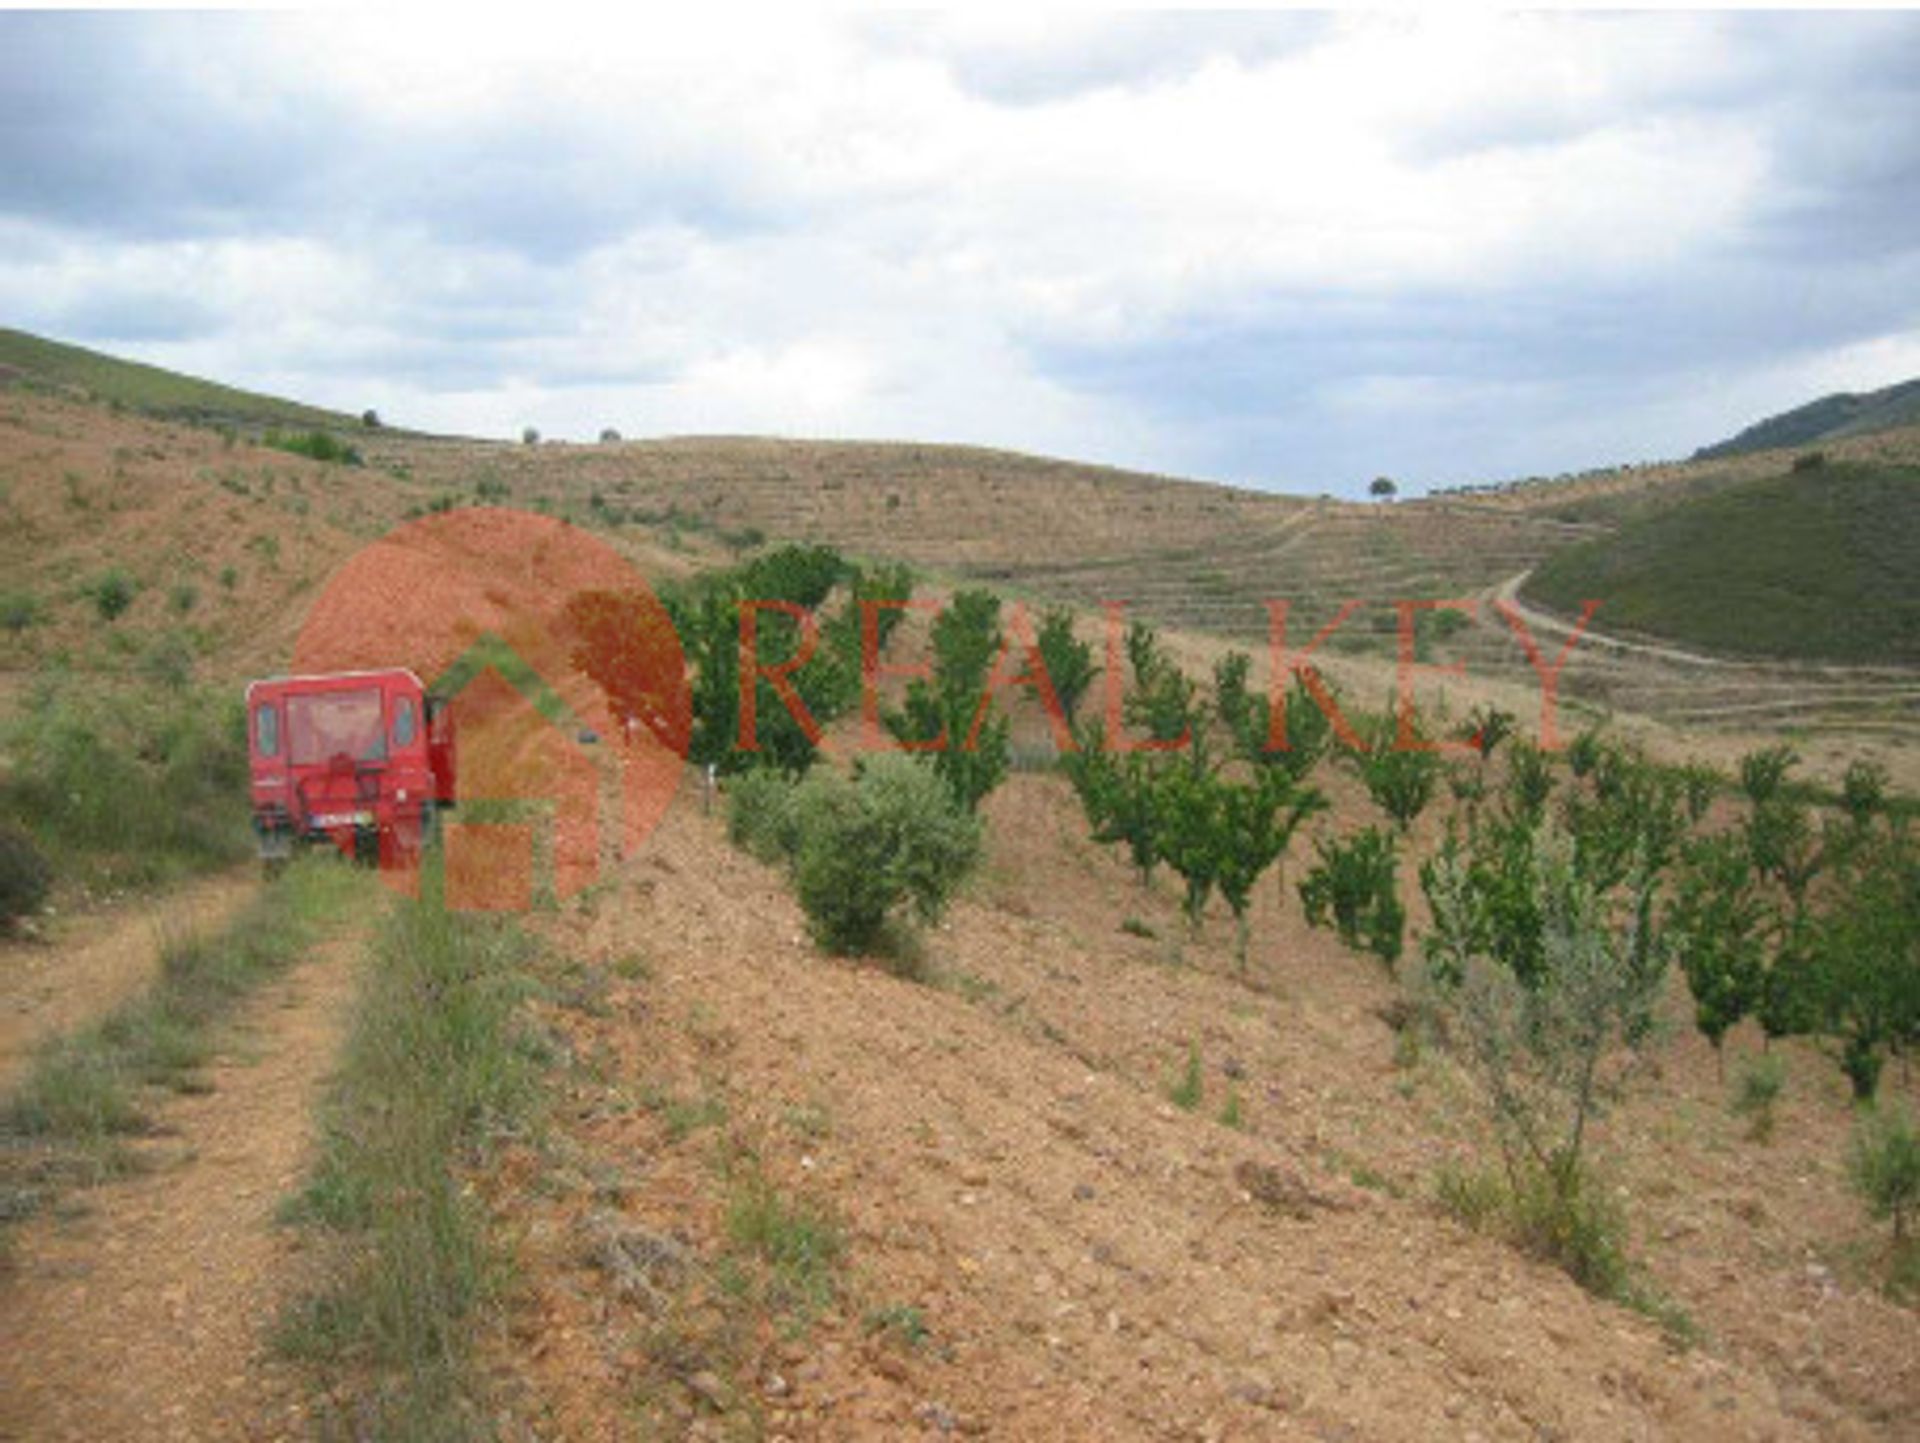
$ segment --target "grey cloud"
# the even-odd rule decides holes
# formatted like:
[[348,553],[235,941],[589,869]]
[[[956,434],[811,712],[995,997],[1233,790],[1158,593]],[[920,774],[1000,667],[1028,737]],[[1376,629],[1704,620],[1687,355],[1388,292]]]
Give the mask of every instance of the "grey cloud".
[[1175,80],[1218,58],[1253,66],[1312,47],[1331,29],[1331,17],[1309,13],[1131,13],[1105,13],[1091,29],[1085,17],[1063,16],[1053,37],[1023,36],[1019,45],[956,36],[924,18],[887,17],[868,22],[868,34],[884,46],[937,58],[964,91],[1001,105],[1018,106],[1058,102],[1089,91],[1113,87],[1138,88]]

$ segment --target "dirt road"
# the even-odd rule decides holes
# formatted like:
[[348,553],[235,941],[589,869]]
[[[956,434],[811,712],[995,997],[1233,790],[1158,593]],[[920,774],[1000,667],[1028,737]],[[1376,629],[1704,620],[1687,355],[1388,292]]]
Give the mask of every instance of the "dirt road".
[[153,903],[130,903],[106,913],[59,925],[46,940],[11,940],[0,945],[0,1092],[12,1086],[37,1042],[95,1019],[148,983],[157,969],[164,940],[170,935],[219,931],[257,888],[256,868],[249,866],[195,881]]
[[13,1243],[10,1271],[0,1281],[0,1439],[98,1442],[302,1437],[302,1384],[290,1371],[262,1359],[262,1337],[277,1315],[297,1263],[298,1235],[272,1222],[279,1201],[298,1188],[310,1161],[314,1104],[341,1037],[359,939],[339,935],[249,1002],[208,1077],[211,1092],[168,1102],[159,1113],[166,1135],[148,1144],[154,1171],[78,1195],[79,1216],[41,1218],[22,1227]]

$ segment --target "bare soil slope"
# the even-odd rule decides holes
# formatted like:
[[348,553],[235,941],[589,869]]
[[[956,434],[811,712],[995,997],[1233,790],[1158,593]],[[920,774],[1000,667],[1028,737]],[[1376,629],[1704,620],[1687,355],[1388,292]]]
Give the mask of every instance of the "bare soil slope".
[[[672,815],[621,884],[552,929],[571,984],[552,1016],[578,1066],[565,1110],[565,1174],[509,1166],[495,1193],[502,1225],[521,1238],[529,1292],[496,1369],[526,1428],[549,1438],[617,1437],[642,1414],[671,1436],[904,1437],[954,1432],[1012,1438],[1896,1438],[1920,1428],[1920,1320],[1847,1275],[1826,1247],[1861,1231],[1831,1156],[1842,1091],[1822,1059],[1795,1052],[1794,1097],[1773,1145],[1749,1143],[1726,1112],[1703,1047],[1676,1039],[1649,1094],[1611,1120],[1604,1139],[1655,1279],[1690,1310],[1710,1341],[1676,1352],[1648,1319],[1588,1297],[1563,1276],[1449,1223],[1422,1197],[1438,1164],[1473,1147],[1472,1108],[1444,1066],[1396,1067],[1392,1033],[1373,1013],[1392,993],[1371,968],[1265,901],[1249,976],[1234,976],[1222,921],[1207,939],[1182,941],[1171,898],[1141,893],[1116,860],[1089,847],[1062,786],[1028,777],[993,798],[993,860],[977,892],[927,944],[928,982],[818,956],[777,877],[731,849],[690,800]],[[824,1202],[845,1219],[849,1255],[841,1294],[809,1332],[738,1338],[702,1325],[692,1277],[724,1267],[731,1169],[744,1154],[796,1195]],[[1191,1113],[1167,1100],[1191,1047],[1203,1061],[1204,1099]],[[607,1265],[609,1238],[639,1247],[643,1286]],[[910,1315],[925,1331],[916,1346],[886,1321]],[[1159,933],[1151,941],[1117,929],[1129,914]],[[1240,1126],[1218,1121],[1229,1095],[1238,1098]]]
[[86,1193],[77,1208],[29,1222],[10,1240],[10,1266],[0,1281],[0,1437],[97,1443],[303,1437],[304,1379],[266,1357],[266,1332],[291,1294],[298,1235],[274,1225],[276,1207],[299,1188],[310,1166],[314,1105],[341,1038],[358,939],[343,935],[250,1003],[201,1095],[176,1099],[162,1109],[163,1134],[141,1145],[151,1172]]

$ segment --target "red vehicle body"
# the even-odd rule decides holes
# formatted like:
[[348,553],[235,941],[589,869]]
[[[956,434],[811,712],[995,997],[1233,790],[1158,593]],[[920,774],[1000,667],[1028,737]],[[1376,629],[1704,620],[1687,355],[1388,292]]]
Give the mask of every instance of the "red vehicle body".
[[365,860],[405,864],[435,832],[439,814],[455,801],[455,757],[452,711],[429,694],[412,670],[392,669],[272,678],[251,683],[246,690],[253,822],[262,858],[271,866],[289,857],[297,843],[327,840]]

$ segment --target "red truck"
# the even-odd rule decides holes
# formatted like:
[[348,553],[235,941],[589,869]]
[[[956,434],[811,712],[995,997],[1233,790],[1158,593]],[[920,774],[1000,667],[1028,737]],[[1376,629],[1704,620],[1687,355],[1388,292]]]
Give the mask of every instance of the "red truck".
[[366,862],[408,866],[435,832],[439,815],[455,801],[454,729],[451,708],[431,695],[411,670],[391,669],[280,677],[251,682],[246,691],[253,823],[262,860],[273,871],[302,843],[328,841]]

